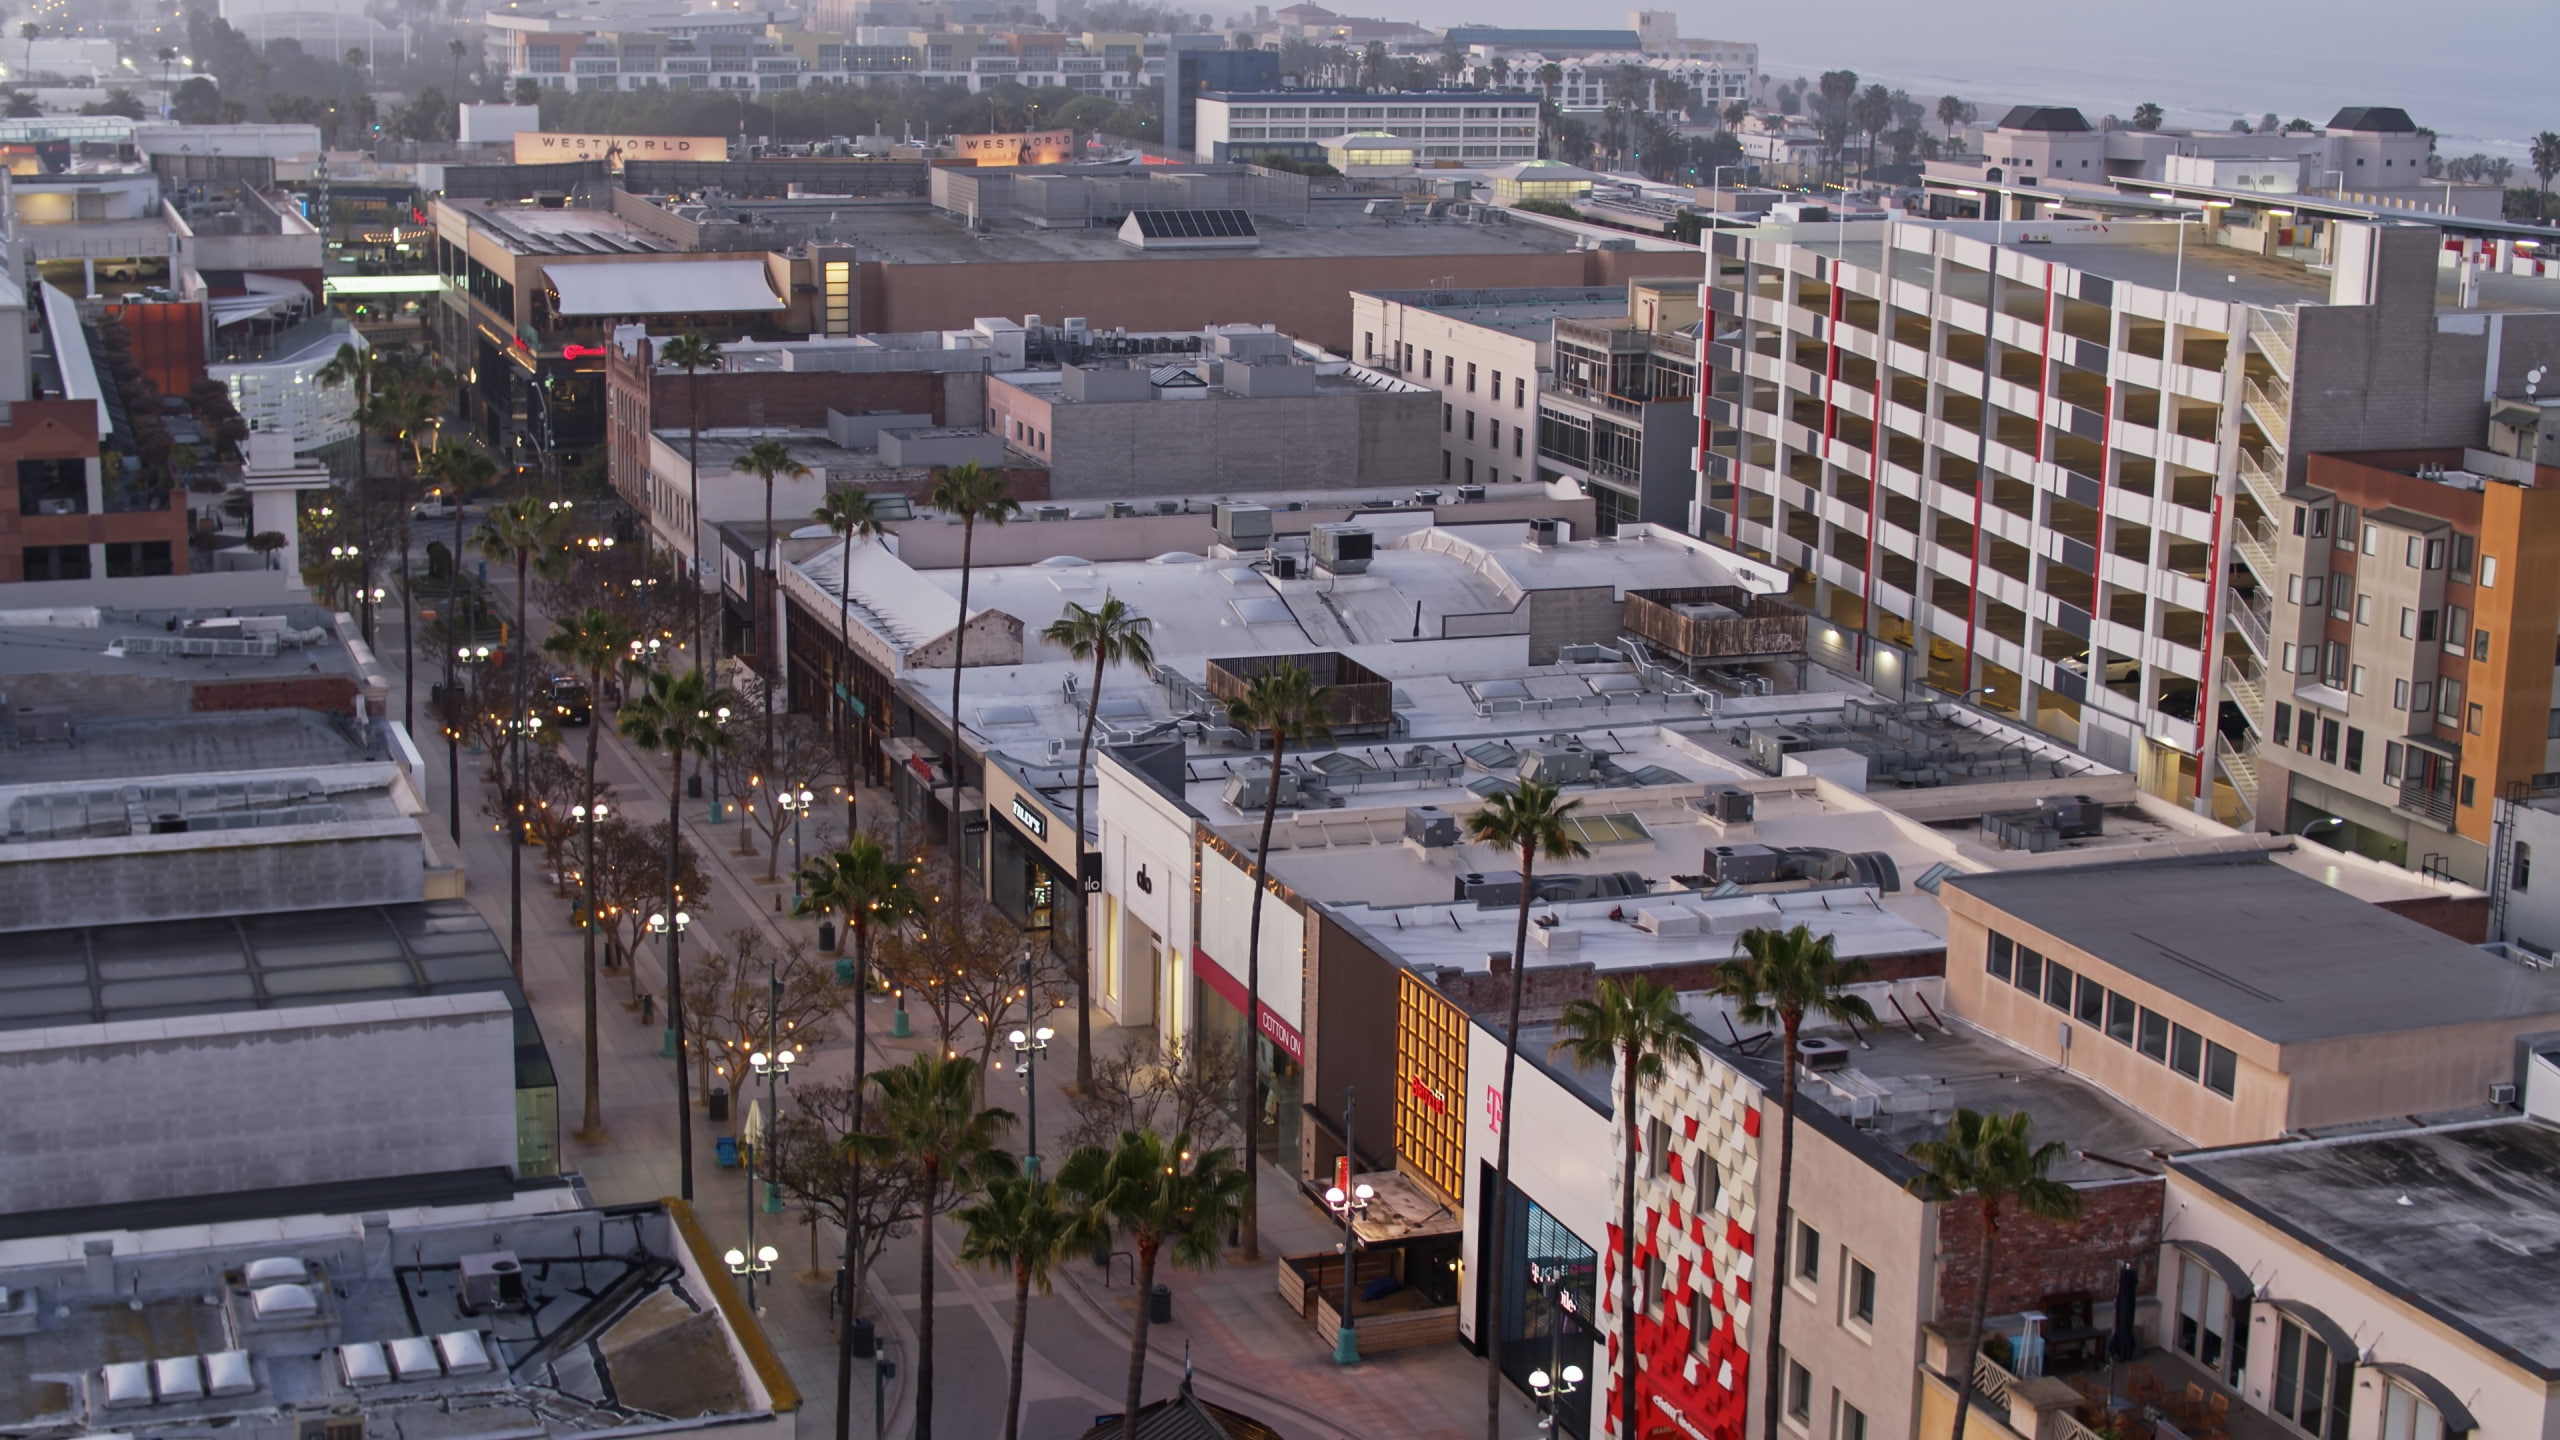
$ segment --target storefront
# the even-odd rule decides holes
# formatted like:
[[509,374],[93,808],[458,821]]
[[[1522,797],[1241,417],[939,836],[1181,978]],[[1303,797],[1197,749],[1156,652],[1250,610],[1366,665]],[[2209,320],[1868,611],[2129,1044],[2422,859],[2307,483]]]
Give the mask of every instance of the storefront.
[[988,815],[986,855],[987,894],[998,909],[1028,933],[1045,937],[1052,952],[1071,966],[1083,950],[1080,896],[1075,884],[1082,846],[1076,842],[1072,809],[1061,809],[1003,762],[995,759],[984,768]]
[[[1529,1372],[1576,1364],[1586,1375],[1579,1393],[1564,1398],[1559,1419],[1566,1434],[1588,1437],[1592,1399],[1606,1383],[1605,1364],[1596,1363],[1598,1254],[1610,1231],[1615,1148],[1608,1108],[1610,1077],[1604,1068],[1576,1073],[1564,1059],[1548,1060],[1552,1031],[1524,1027],[1508,1114],[1500,1091],[1505,1048],[1498,1034],[1471,1019],[1467,1031],[1465,1251],[1459,1316],[1466,1340],[1481,1350],[1489,1333],[1506,1377],[1525,1394]],[[1503,1124],[1516,1124],[1498,1230],[1487,1200],[1495,1185],[1497,1148]]]
[[[1286,1156],[1293,1166],[1298,1155],[1304,1102],[1303,980],[1308,918],[1285,887],[1274,885],[1262,896],[1259,953],[1252,944],[1254,888],[1249,857],[1237,856],[1215,838],[1203,837],[1200,856],[1200,920],[1193,962],[1199,985],[1199,1042],[1242,1046],[1249,1000],[1256,1034],[1264,1158]],[[1249,994],[1248,978],[1259,981]]]
[[1141,747],[1104,747],[1095,765],[1097,838],[1102,890],[1096,909],[1097,955],[1096,1003],[1121,1027],[1153,1029],[1160,1041],[1191,1036],[1194,1015],[1191,957],[1197,904],[1195,879],[1198,813],[1179,797],[1182,755],[1178,745],[1168,748],[1172,763],[1163,778],[1149,774]]

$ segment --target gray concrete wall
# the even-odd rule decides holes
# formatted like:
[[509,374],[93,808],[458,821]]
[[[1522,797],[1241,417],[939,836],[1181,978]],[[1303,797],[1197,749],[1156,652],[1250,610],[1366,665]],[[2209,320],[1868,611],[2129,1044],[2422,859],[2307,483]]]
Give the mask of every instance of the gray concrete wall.
[[495,992],[0,1032],[0,1153],[44,1161],[0,1166],[0,1214],[91,1206],[514,1164],[516,1153],[513,1023],[507,1002]]
[[427,856],[417,822],[395,818],[231,831],[0,845],[0,932],[192,917],[410,902],[424,898]]
[[1530,592],[1528,599],[1529,664],[1538,665],[1555,664],[1561,645],[1610,642],[1621,633],[1622,602],[1613,586],[1542,589]]
[[1327,393],[1305,398],[1233,398],[1053,407],[1050,496],[1062,500],[1189,493],[1196,494],[1436,484],[1440,400],[1435,394]]

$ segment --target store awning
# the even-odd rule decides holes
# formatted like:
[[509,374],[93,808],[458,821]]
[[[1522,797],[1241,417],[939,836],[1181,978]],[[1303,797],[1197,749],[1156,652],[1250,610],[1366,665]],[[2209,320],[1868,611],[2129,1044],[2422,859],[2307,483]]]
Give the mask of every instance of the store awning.
[[772,292],[763,262],[751,260],[686,261],[648,260],[553,265],[546,274],[559,299],[555,312],[564,317],[619,317],[773,311],[785,308],[785,302]]

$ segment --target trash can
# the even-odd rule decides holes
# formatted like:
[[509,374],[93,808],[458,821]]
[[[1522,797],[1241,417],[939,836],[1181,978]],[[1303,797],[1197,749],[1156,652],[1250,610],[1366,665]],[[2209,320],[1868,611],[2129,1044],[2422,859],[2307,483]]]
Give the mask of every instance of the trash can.
[[698,772],[686,778],[686,796],[690,799],[700,799],[703,793],[700,774]]
[[853,1322],[852,1351],[854,1358],[866,1360],[873,1358],[875,1353],[875,1338],[873,1321],[868,1317],[858,1317]]
[[1160,1325],[1171,1323],[1172,1318],[1172,1293],[1166,1284],[1158,1283],[1153,1288],[1149,1298],[1149,1324]]
[[729,1091],[724,1087],[714,1086],[707,1093],[707,1108],[709,1122],[716,1124],[726,1123],[729,1117]]
[[835,927],[832,920],[821,920],[816,929],[817,947],[821,953],[834,953],[837,948]]

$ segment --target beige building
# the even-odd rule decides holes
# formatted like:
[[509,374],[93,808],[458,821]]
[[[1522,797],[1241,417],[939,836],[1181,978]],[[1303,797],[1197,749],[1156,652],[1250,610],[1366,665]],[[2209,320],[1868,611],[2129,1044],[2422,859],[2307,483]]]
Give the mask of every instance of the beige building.
[[2295,1132],[2484,1104],[2515,1075],[2515,1038],[2560,1027],[2560,974],[2517,964],[2258,858],[2214,859],[1952,877],[1940,892],[1948,917],[1948,1008],[2039,1058],[2083,1078],[2204,1148],[2264,1140]]
[[1540,400],[1553,378],[1552,333],[1556,319],[1608,319],[1626,314],[1628,296],[1622,287],[1540,286],[1491,289],[1377,290],[1352,294],[1355,360],[1438,392],[1444,404],[1436,464],[1440,479],[1456,484],[1531,481],[1537,473],[1536,430]]

